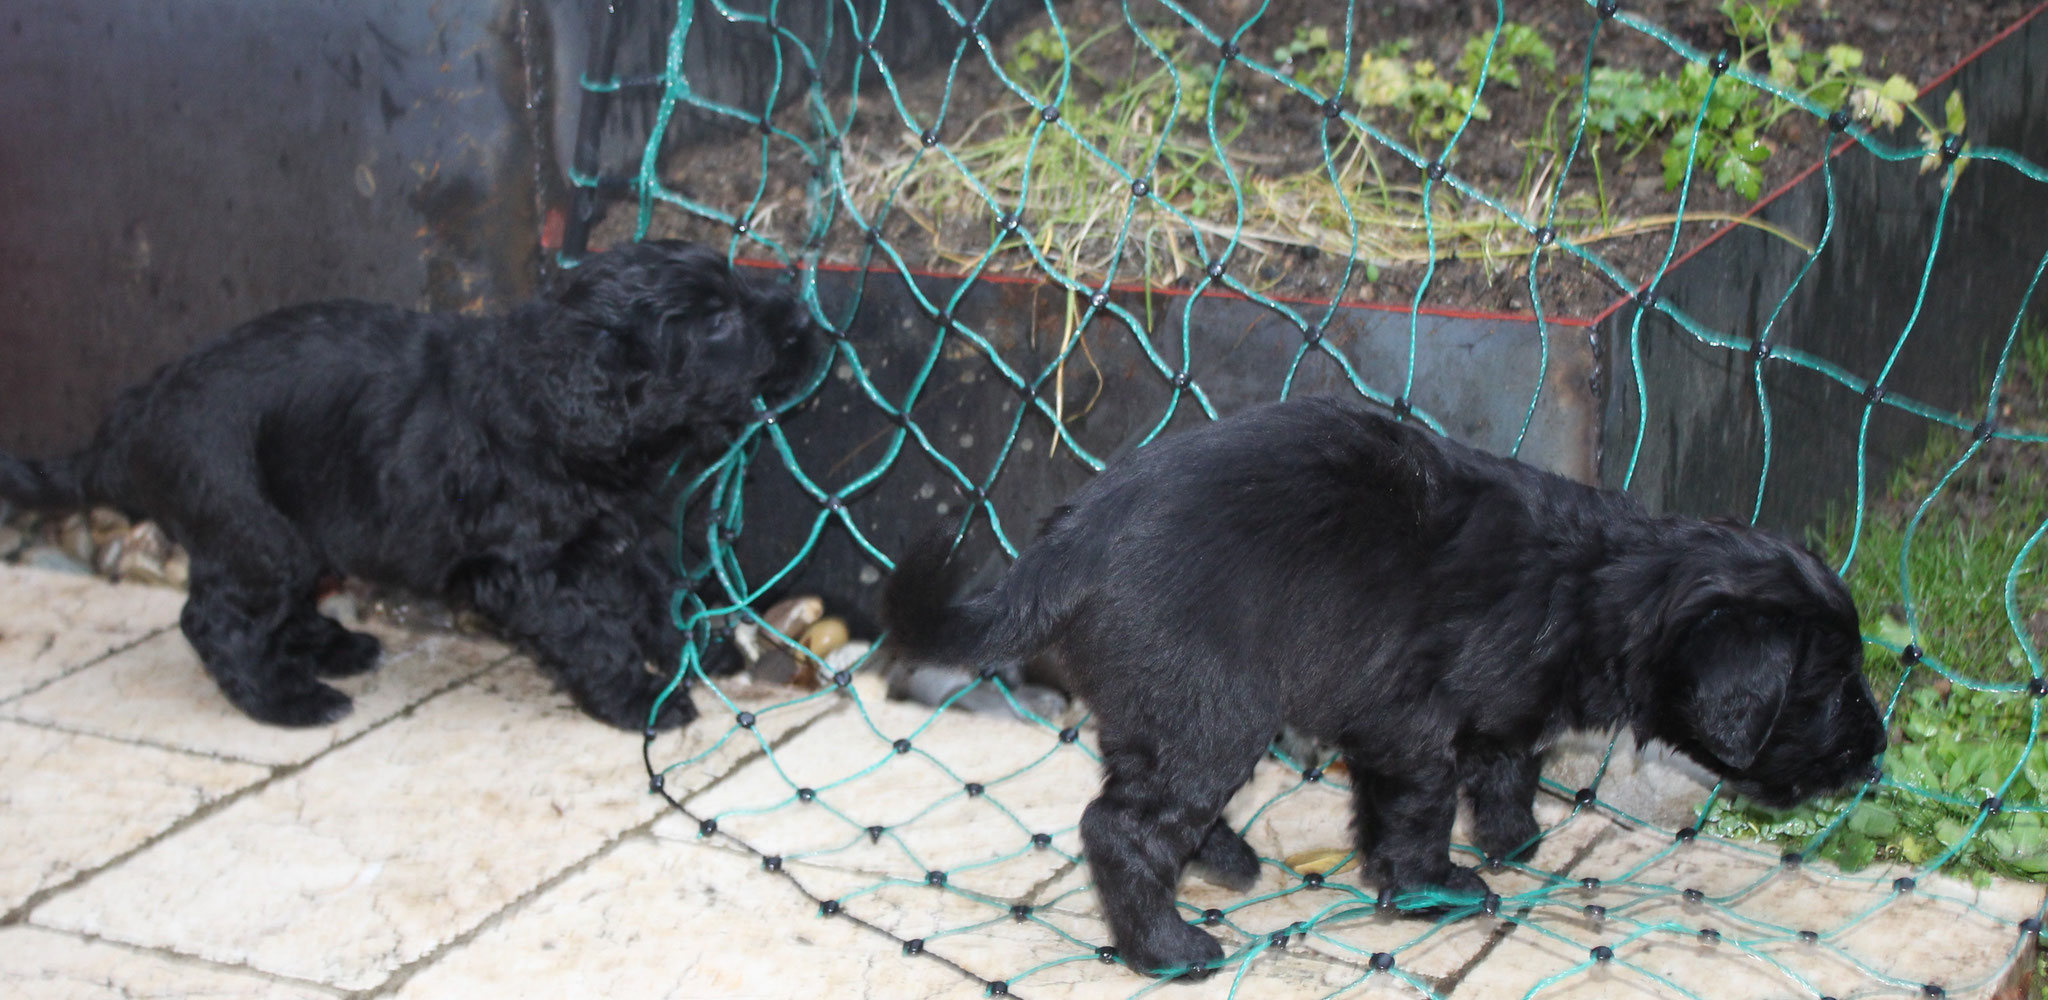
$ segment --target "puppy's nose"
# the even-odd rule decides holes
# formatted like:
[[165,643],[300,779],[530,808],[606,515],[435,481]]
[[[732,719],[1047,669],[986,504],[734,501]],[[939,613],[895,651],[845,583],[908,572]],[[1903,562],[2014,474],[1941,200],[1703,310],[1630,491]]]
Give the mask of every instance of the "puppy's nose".
[[1883,778],[1883,772],[1880,764],[1874,761],[1866,765],[1858,779],[1864,783],[1875,783]]

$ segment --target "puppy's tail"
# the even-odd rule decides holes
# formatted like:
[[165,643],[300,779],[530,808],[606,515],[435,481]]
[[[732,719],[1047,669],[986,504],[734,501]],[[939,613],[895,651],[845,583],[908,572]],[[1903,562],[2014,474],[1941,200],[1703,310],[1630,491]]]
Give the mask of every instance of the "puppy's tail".
[[78,455],[46,460],[31,460],[0,453],[0,498],[33,509],[68,509],[86,506],[91,499],[82,476]]
[[956,597],[965,573],[961,562],[952,558],[946,540],[936,537],[919,541],[899,563],[883,594],[882,616],[892,647],[913,659],[960,665],[995,666],[1014,679],[1019,665],[1048,643],[1051,619],[1058,617],[1031,583],[1039,577],[1022,561],[993,590],[965,600]]

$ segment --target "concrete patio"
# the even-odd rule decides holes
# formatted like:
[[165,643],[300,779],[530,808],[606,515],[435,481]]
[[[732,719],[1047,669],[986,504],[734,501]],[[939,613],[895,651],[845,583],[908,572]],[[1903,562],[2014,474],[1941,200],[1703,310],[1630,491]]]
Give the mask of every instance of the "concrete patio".
[[[1224,996],[1679,997],[1908,997],[1932,982],[1954,997],[2023,996],[2034,956],[2016,922],[2041,912],[2040,887],[1922,878],[1912,893],[1890,892],[1891,872],[1837,873],[1707,841],[1682,846],[1607,811],[1546,797],[1538,817],[1555,827],[1531,867],[1568,876],[1554,883],[1511,868],[1488,879],[1522,909],[1440,925],[1373,915],[1346,874],[1313,891],[1277,860],[1249,895],[1186,880],[1184,903],[1228,912],[1215,928],[1230,948],[1257,948],[1242,964],[1197,985],[1161,988],[1092,952],[1107,941],[1072,829],[1096,779],[1090,754],[1041,728],[886,702],[869,678],[807,696],[784,689],[729,687],[736,708],[759,714],[750,730],[702,690],[706,720],[651,747],[671,798],[650,794],[639,737],[588,722],[521,657],[487,640],[374,627],[388,644],[383,669],[345,683],[357,710],[333,728],[286,732],[245,721],[217,695],[174,625],[182,593],[0,566],[0,991],[6,997],[981,997],[993,988],[1028,997]],[[1232,811],[1261,855],[1278,860],[1344,843],[1342,793],[1269,762]],[[916,753],[891,753],[892,739],[915,735]],[[1711,941],[1693,928],[1734,916]],[[929,870],[952,871],[944,891],[927,885]],[[1035,850],[1025,830],[1055,834]],[[1699,888],[1705,909],[1673,887]],[[1585,889],[1582,877],[1626,884]],[[961,795],[961,777],[989,787]]]

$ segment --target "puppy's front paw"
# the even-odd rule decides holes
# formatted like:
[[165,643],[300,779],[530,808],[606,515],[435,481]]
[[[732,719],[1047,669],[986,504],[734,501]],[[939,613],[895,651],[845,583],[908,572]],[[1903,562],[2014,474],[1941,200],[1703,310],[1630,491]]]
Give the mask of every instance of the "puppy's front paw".
[[1169,919],[1161,921],[1133,940],[1118,941],[1118,949],[1129,968],[1151,975],[1176,975],[1180,981],[1193,982],[1207,977],[1216,969],[1224,955],[1222,946],[1210,935],[1180,920]]
[[1527,805],[1491,810],[1478,808],[1475,803],[1473,841],[1489,858],[1504,861],[1522,861],[1532,856],[1541,842],[1541,829]]
[[352,700],[348,695],[317,681],[307,679],[295,683],[281,680],[259,691],[231,698],[246,714],[259,721],[279,726],[306,727],[325,725],[339,720],[352,710]]
[[661,697],[662,687],[656,687],[638,696],[614,701],[583,700],[581,706],[587,714],[600,721],[617,728],[638,732],[650,727],[658,731],[667,731],[686,725],[697,717],[690,689],[679,685],[665,697]]
[[314,662],[315,675],[325,678],[339,678],[359,675],[375,669],[382,652],[381,642],[374,636],[352,631],[344,631],[335,641],[317,653]]
[[1405,873],[1387,870],[1386,866],[1374,866],[1380,891],[1378,899],[1383,908],[1390,908],[1399,915],[1435,919],[1459,909],[1477,904],[1491,890],[1474,870],[1446,862],[1439,870],[1427,873]]

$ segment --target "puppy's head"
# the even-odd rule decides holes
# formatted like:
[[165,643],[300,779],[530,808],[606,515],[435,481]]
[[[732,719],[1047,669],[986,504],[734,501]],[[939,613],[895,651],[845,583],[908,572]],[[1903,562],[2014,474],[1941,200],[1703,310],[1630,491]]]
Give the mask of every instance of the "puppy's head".
[[797,388],[816,362],[819,335],[793,296],[746,282],[714,250],[676,241],[650,241],[595,255],[566,275],[550,299],[525,366],[535,383],[533,402],[547,411],[560,446],[591,456],[621,454],[673,442],[693,428],[741,423],[754,417],[752,401],[762,395],[771,406]]
[[1856,609],[1842,580],[1813,553],[1766,533],[1730,524],[1711,524],[1680,533],[1664,584],[1645,596],[1633,634],[1641,672],[1632,687],[1643,729],[1729,779],[1737,791],[1767,805],[1783,807],[1866,778],[1888,739],[1862,668],[1862,643]]

